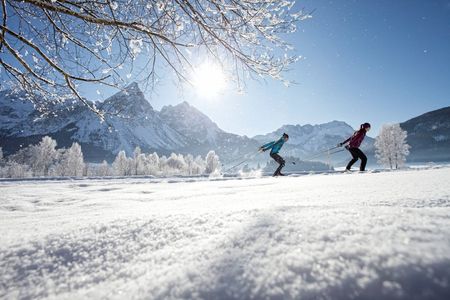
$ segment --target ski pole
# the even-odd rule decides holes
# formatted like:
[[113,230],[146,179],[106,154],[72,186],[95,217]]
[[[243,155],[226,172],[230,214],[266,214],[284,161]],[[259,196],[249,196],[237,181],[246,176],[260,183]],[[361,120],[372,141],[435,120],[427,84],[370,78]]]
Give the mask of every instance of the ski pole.
[[[254,158],[259,152],[255,153],[252,154],[254,155],[252,155],[248,158],[246,158],[246,159],[231,167],[225,170],[224,173],[225,173],[233,169],[250,160]],[[236,160],[232,161],[234,162],[238,161]],[[250,154],[249,152],[248,154]]]
[[333,150],[339,148],[339,146],[334,146],[334,147],[326,149],[323,150],[318,152],[314,155],[311,156],[313,157],[320,156],[320,155]]
[[222,164],[222,167],[225,167],[223,166],[227,167],[241,160],[242,157],[240,157],[240,158],[232,160],[229,162],[225,164]]
[[222,164],[222,167],[227,166],[229,166],[241,160],[243,156],[244,157],[247,157],[247,159],[250,159],[254,157],[255,155],[256,154],[252,151],[253,152],[249,152],[240,157],[236,159],[232,160],[229,162],[225,164]]
[[[328,153],[328,155],[330,155],[344,151],[346,149],[341,149],[339,150],[333,151]],[[294,161],[290,162],[294,165],[296,165],[296,162]],[[303,160],[301,159],[300,161],[307,161],[307,159],[303,159]],[[318,154],[317,158],[319,156]]]
[[244,160],[230,168],[224,171],[224,173],[226,173],[231,170],[235,168],[248,161],[250,159],[245,159],[247,160]]
[[329,153],[330,155],[333,154],[338,153],[346,150],[344,149],[340,149]]
[[323,151],[317,153],[304,159],[304,161],[310,160],[314,158],[316,158],[328,152],[329,152],[330,155],[336,153],[343,151],[345,150],[343,149],[342,149],[335,151],[331,151],[339,148],[339,146],[335,146],[335,147],[330,148]]
[[335,149],[339,147],[334,147],[332,148],[326,149],[318,152],[304,159],[306,162],[306,160],[310,160],[310,159],[318,157],[325,153]]

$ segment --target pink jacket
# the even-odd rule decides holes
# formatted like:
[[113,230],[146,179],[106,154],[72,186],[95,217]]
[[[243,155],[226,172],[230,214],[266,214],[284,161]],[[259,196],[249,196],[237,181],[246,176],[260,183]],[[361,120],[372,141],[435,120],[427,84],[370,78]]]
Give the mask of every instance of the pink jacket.
[[355,132],[352,136],[342,143],[344,144],[348,142],[349,142],[349,147],[352,148],[359,148],[366,135],[366,130],[364,129],[360,129],[360,130]]

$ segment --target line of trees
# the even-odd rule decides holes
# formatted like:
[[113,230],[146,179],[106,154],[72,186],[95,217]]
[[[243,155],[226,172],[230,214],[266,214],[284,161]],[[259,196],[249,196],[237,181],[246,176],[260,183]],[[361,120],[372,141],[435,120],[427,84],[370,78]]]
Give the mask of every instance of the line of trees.
[[120,151],[117,155],[113,163],[109,164],[105,161],[99,164],[85,163],[83,157],[81,146],[77,143],[73,143],[70,148],[64,148],[56,149],[57,145],[56,141],[46,135],[38,144],[29,146],[6,158],[3,157],[2,149],[0,147],[0,177],[7,178],[20,178],[50,176],[69,176],[73,177],[90,176],[124,176],[147,175],[161,176],[176,175],[200,175],[204,174],[209,175],[220,172],[220,163],[219,158],[214,151],[210,151],[204,159],[200,156],[195,157],[189,154],[185,155],[172,153],[169,157],[163,156],[160,157],[156,152],[148,154],[142,152],[138,146],[135,150],[132,157],[127,157],[125,151]]

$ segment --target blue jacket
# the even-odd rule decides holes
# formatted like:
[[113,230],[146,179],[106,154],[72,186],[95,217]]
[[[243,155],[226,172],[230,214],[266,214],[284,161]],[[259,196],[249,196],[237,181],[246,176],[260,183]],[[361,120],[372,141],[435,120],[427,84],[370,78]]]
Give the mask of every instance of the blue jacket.
[[268,143],[260,147],[265,151],[271,148],[271,154],[275,154],[278,153],[284,144],[285,142],[283,138],[280,138],[279,140]]

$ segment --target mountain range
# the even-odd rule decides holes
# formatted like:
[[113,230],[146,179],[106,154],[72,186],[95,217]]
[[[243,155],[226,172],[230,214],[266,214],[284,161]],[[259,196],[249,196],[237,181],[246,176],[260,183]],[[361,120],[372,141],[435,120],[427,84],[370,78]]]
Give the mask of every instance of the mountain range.
[[28,145],[38,143],[45,134],[57,140],[58,147],[68,147],[74,142],[78,142],[82,147],[86,161],[98,162],[104,159],[111,161],[120,150],[124,150],[130,156],[137,145],[145,152],[151,152],[155,151],[161,155],[168,155],[173,152],[205,156],[209,150],[215,150],[224,161],[230,160],[242,153],[249,153],[257,149],[258,143],[252,139],[223,131],[208,117],[192,106],[185,102],[175,106],[164,106],[160,112],[155,111],[135,82],[120,92],[102,102],[96,104],[98,109],[105,112],[105,122],[102,122],[98,116],[86,106],[76,101],[67,101],[67,105],[51,105],[47,109],[53,113],[43,117],[41,112],[36,109],[33,104],[24,94],[7,91],[0,92],[0,145],[7,156]]
[[410,161],[424,162],[433,161],[450,161],[450,107],[447,107],[432,111],[411,119],[400,124],[401,128],[408,132],[407,141],[411,147],[408,159]]
[[165,123],[153,109],[136,84],[132,84],[122,91],[98,104],[98,108],[106,112],[106,122],[101,122],[98,116],[86,106],[76,101],[67,101],[69,105],[62,105],[47,108],[53,115],[44,117],[23,94],[15,94],[8,91],[0,92],[0,117],[1,139],[0,145],[6,154],[13,153],[22,147],[38,142],[43,136],[48,135],[55,139],[60,147],[68,147],[75,141],[81,145],[86,159],[92,161],[111,160],[121,149],[130,154],[137,145],[147,151],[157,151],[161,150],[174,151],[187,144],[187,139]]
[[[92,162],[98,162],[104,159],[111,161],[120,150],[125,150],[127,154],[131,155],[135,147],[139,146],[144,152],[157,152],[161,155],[167,155],[173,152],[203,156],[210,150],[215,150],[223,162],[230,163],[250,157],[256,162],[267,162],[267,155],[256,155],[256,151],[261,144],[279,138],[283,132],[289,133],[290,139],[283,149],[285,155],[303,158],[310,156],[318,151],[334,146],[354,132],[353,128],[345,122],[337,121],[316,125],[284,125],[273,132],[251,138],[227,132],[223,130],[207,116],[186,101],[174,106],[165,106],[159,111],[155,111],[135,82],[123,90],[102,102],[94,103],[99,109],[105,112],[105,122],[101,122],[98,116],[87,107],[78,101],[66,101],[66,104],[54,104],[47,108],[53,114],[45,116],[27,98],[24,94],[7,91],[0,91],[0,145],[6,155],[13,153],[25,146],[39,142],[42,137],[47,135],[57,140],[58,147],[68,147],[74,142],[78,142],[82,147],[85,159]],[[411,154],[415,154],[415,143],[420,145],[418,153],[425,156],[428,150],[427,145],[432,145],[433,149],[449,149],[449,108],[441,112],[422,116],[403,123],[402,127],[410,132],[408,139],[413,146]],[[367,138],[362,146],[369,156],[374,156],[373,138]],[[342,161],[348,158],[348,153],[343,152],[332,156],[332,162]],[[438,157],[445,159],[445,155]],[[321,159],[326,162],[327,157]],[[431,140],[426,138],[431,135]]]

